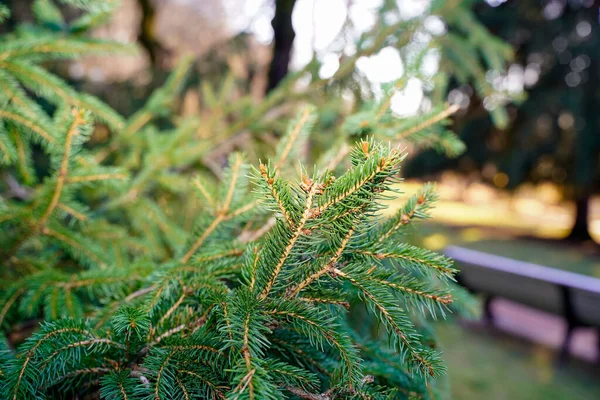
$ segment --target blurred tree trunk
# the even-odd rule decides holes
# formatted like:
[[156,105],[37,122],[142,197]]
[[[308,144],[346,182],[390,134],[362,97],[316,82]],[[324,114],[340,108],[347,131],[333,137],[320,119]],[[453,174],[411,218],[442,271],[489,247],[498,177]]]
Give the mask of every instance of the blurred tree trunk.
[[272,21],[272,25],[274,32],[273,56],[270,65],[268,76],[267,93],[275,88],[286,75],[288,71],[295,34],[292,23],[292,13],[296,0],[275,0],[275,15]]
[[590,200],[592,195],[597,188],[600,177],[597,172],[598,158],[598,149],[600,149],[600,118],[598,114],[598,100],[600,96],[600,62],[596,59],[592,59],[589,69],[588,81],[584,87],[579,108],[583,110],[585,117],[585,123],[584,128],[577,132],[575,150],[575,167],[576,175],[574,180],[576,213],[574,225],[567,239],[575,241],[582,241],[593,240],[590,234],[588,221]]
[[576,209],[575,222],[571,231],[566,239],[574,241],[583,241],[592,240],[589,230],[588,216],[589,212],[590,194],[588,191],[578,194],[575,200]]
[[138,41],[148,54],[153,70],[160,67],[165,52],[163,48],[156,39],[154,33],[155,16],[156,12],[155,7],[151,0],[138,0],[138,2],[142,15],[140,23],[140,28],[138,37]]

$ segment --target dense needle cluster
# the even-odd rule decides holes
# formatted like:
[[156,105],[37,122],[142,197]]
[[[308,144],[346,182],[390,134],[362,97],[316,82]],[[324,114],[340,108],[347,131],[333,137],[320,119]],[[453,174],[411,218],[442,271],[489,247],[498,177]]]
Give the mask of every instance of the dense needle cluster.
[[[383,196],[388,196],[405,154],[401,150],[372,141],[362,141],[351,151],[352,168],[336,179],[329,171],[301,172],[300,179],[284,179],[275,163],[261,164],[248,179],[249,168],[240,154],[231,155],[224,179],[216,193],[204,192],[210,206],[202,215],[195,232],[179,256],[159,266],[148,263],[146,276],[140,276],[140,267],[107,267],[89,270],[47,289],[29,284],[25,285],[23,306],[32,306],[31,298],[61,292],[57,301],[71,302],[70,296],[92,294],[102,307],[88,315],[87,321],[65,318],[46,323],[23,344],[17,357],[8,361],[3,369],[5,395],[11,398],[30,398],[65,385],[71,389],[81,383],[83,392],[99,378],[100,394],[107,398],[190,398],[195,397],[277,399],[289,394],[305,398],[378,398],[395,390],[372,383],[377,369],[367,376],[364,363],[372,362],[368,342],[352,329],[348,308],[358,298],[366,305],[389,335],[389,357],[403,367],[396,372],[409,380],[436,376],[443,371],[438,353],[422,342],[406,307],[441,313],[453,299],[443,283],[455,273],[448,258],[398,242],[403,227],[432,201],[432,192],[427,188],[405,209],[383,222],[378,218]],[[285,140],[291,141],[296,131],[301,130],[302,113]],[[268,215],[265,225],[248,223],[264,212]],[[248,184],[253,186],[257,200],[248,200]]]
[[[127,46],[87,38],[86,33],[108,16],[115,2],[63,0],[85,11],[79,18],[67,23],[51,0],[35,1],[35,14],[41,24],[4,36],[0,42],[0,161],[3,173],[0,203],[0,324],[7,338],[0,341],[0,398],[13,400],[54,398],[107,399],[362,399],[433,398],[437,392],[436,379],[445,370],[425,320],[447,312],[461,292],[451,284],[455,271],[448,258],[406,243],[406,233],[413,221],[426,218],[436,198],[432,185],[426,185],[394,214],[384,211],[401,186],[399,174],[407,142],[453,155],[463,150],[460,140],[444,126],[457,108],[442,103],[415,117],[398,119],[389,109],[393,89],[407,84],[403,77],[376,100],[365,101],[340,119],[329,150],[311,159],[309,135],[325,124],[318,108],[308,105],[317,91],[334,91],[336,83],[351,75],[358,57],[347,60],[332,79],[315,78],[306,89],[289,96],[301,74],[292,76],[258,105],[233,95],[235,82],[229,74],[218,89],[202,82],[203,106],[200,118],[171,115],[193,60],[183,57],[166,82],[140,109],[127,119],[93,96],[81,93],[42,66],[42,62],[76,58],[91,53],[127,50]],[[263,151],[246,134],[264,130],[279,132],[275,151]],[[363,43],[358,52],[371,55],[388,42],[376,34],[374,41]],[[388,26],[383,32],[404,34],[418,22],[410,20]],[[100,126],[112,133],[102,145],[94,144],[94,131]],[[230,149],[251,149],[250,156]],[[262,161],[247,162],[262,153]]]

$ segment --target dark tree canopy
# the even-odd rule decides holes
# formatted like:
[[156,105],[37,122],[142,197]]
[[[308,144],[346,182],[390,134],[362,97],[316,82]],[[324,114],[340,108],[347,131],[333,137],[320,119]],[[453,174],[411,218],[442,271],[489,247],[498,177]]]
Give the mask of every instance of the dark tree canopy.
[[[405,172],[410,175],[419,175],[452,168],[467,174],[475,170],[503,173],[509,178],[499,184],[511,189],[526,181],[536,182],[551,181],[563,187],[568,198],[575,200],[577,207],[576,223],[571,234],[572,239],[588,239],[587,214],[589,198],[599,189],[600,169],[600,122],[597,106],[600,101],[600,28],[598,24],[598,2],[582,0],[545,2],[533,0],[520,1],[508,1],[493,7],[483,3],[477,10],[478,17],[489,30],[511,43],[516,50],[515,62],[505,77],[489,75],[489,81],[509,85],[510,81],[522,84],[527,93],[524,102],[511,110],[511,123],[509,128],[503,131],[495,129],[484,109],[485,100],[473,98],[467,113],[456,122],[462,126],[461,136],[466,142],[468,150],[460,159],[444,160],[429,154],[423,154],[412,162]],[[484,173],[484,179],[493,180],[494,173]]]

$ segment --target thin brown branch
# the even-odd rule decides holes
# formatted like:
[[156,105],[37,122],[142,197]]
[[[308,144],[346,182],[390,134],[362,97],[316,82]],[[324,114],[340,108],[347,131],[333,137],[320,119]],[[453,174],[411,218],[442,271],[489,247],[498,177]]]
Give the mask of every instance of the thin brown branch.
[[441,112],[422,122],[397,134],[395,138],[399,140],[405,139],[413,134],[418,132],[441,121],[450,116],[459,110],[461,108],[455,104],[449,106]]
[[287,297],[292,298],[297,296],[299,292],[309,285],[314,281],[323,275],[332,271],[335,267],[337,263],[348,243],[354,232],[354,228],[351,228],[345,236],[334,254],[320,270],[312,274],[301,282],[298,285],[291,289],[287,295]]
[[275,282],[284,264],[291,252],[296,242],[303,233],[305,224],[313,214],[311,213],[313,200],[319,185],[313,182],[308,194],[303,215],[294,232],[275,267],[273,275],[269,280],[265,288],[261,294],[261,299],[266,298]]

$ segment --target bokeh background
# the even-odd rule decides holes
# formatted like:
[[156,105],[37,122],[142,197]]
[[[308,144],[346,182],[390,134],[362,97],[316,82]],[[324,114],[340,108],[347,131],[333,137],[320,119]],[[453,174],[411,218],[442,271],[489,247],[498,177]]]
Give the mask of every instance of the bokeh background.
[[[600,21],[598,0],[489,0],[471,2],[477,16],[487,29],[512,46],[511,61],[504,71],[486,71],[485,80],[504,97],[481,97],[473,86],[450,81],[447,101],[460,107],[453,120],[453,128],[468,147],[459,158],[444,158],[430,150],[408,159],[404,169],[405,181],[400,187],[406,197],[414,193],[424,181],[437,180],[440,198],[432,220],[421,225],[412,240],[440,252],[450,244],[600,278]],[[288,74],[318,59],[320,77],[331,77],[340,66],[339,54],[352,54],[354,41],[375,24],[375,14],[385,0],[122,0],[120,11],[94,35],[139,44],[143,50],[135,56],[94,57],[61,66],[63,75],[76,87],[95,93],[124,114],[131,114],[161,82],[180,54],[192,53],[206,65],[201,71],[206,74],[225,68],[248,80],[248,90],[258,99]],[[453,396],[458,399],[600,399],[600,339],[597,329],[580,329],[574,337],[569,363],[557,367],[555,360],[566,326],[564,319],[500,300],[493,305],[498,319],[493,327],[477,321],[462,321],[458,324],[440,324],[439,330],[450,372]],[[359,59],[356,66],[376,95],[381,84],[401,78],[407,67],[406,54],[388,46],[376,54]],[[392,96],[391,107],[398,117],[415,115],[431,107],[430,88],[418,78],[410,78],[404,89]],[[6,30],[32,19],[30,0],[7,0],[14,14],[0,29]],[[430,15],[418,39],[422,44],[448,33],[442,18]],[[426,0],[397,0],[402,16],[407,19],[425,13],[431,3]],[[432,77],[439,68],[440,56],[434,50],[425,54],[421,73]],[[182,99],[184,112],[198,108],[198,94],[189,90]],[[505,112],[493,112],[500,102]],[[353,30],[342,30],[349,23]]]

